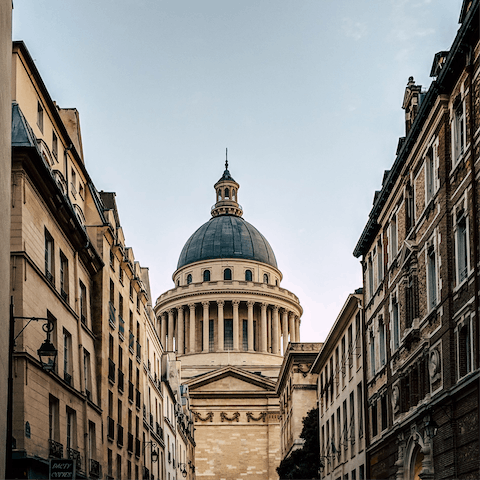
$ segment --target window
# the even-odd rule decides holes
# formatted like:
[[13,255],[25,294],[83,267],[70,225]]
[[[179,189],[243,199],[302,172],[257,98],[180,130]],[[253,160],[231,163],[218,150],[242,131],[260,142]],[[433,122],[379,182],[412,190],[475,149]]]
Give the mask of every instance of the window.
[[52,131],[52,153],[56,160],[58,157],[58,138],[54,131],[53,133]]
[[390,247],[390,253],[391,257],[390,259],[390,263],[393,261],[397,254],[398,250],[397,224],[396,214],[392,216],[390,223],[389,233]]
[[72,408],[66,407],[66,417],[67,422],[66,429],[66,446],[67,450],[70,448],[74,449],[76,446],[76,413]]
[[371,332],[370,330],[370,358],[371,376],[374,377],[376,372],[375,367],[375,337],[372,330]]
[[228,268],[224,270],[224,280],[232,280],[232,273],[231,269]]
[[76,173],[74,169],[72,167],[71,172],[71,192],[73,197],[76,198],[76,192],[77,194],[76,187]]
[[85,285],[80,281],[80,310],[81,322],[86,325],[87,313],[87,290]]
[[269,279],[268,274],[264,274],[263,277],[263,283],[269,284],[267,283],[269,283]]
[[90,353],[86,350],[84,348],[84,377],[85,393],[87,397],[87,399],[92,400],[91,391],[92,393],[91,384],[92,382],[91,375]]
[[211,276],[210,271],[211,270],[205,270],[203,273],[203,281],[206,282],[206,281],[210,281]]
[[378,420],[377,415],[378,417],[377,408],[377,402],[375,401],[371,407],[371,418],[372,432],[372,436],[375,437],[378,433]]
[[252,281],[252,271],[250,270],[246,270],[245,273],[245,281]]
[[68,301],[68,294],[69,290],[68,286],[68,261],[62,251],[60,251],[60,291],[62,298],[66,301]]
[[44,110],[39,100],[37,103],[37,125],[42,133],[43,133],[44,124],[44,120],[43,116]]
[[348,351],[347,353],[348,357],[349,373],[350,378],[352,374],[353,360],[353,342],[352,338],[353,332],[352,324],[350,324],[348,328],[347,339],[348,337]]
[[386,360],[386,355],[385,334],[385,327],[383,319],[384,318],[380,316],[378,322],[379,334],[380,366],[381,367],[385,366]]
[[470,321],[468,320],[459,328],[458,335],[458,360],[459,368],[458,366],[459,378],[460,378],[466,375],[471,372],[472,368],[472,341],[471,328]]
[[357,386],[357,401],[358,409],[357,407],[358,415],[358,432],[359,438],[363,438],[363,400],[362,387],[362,383],[360,382]]
[[381,397],[381,429],[383,432],[386,428],[387,430],[388,422],[387,399],[387,398],[386,394],[385,395]]
[[82,182],[80,180],[79,183],[79,194],[82,199],[84,199],[84,187]]
[[464,151],[466,141],[465,134],[466,136],[465,121],[464,102],[458,98],[454,105],[453,135],[453,152],[454,166],[457,164]]
[[69,384],[73,383],[72,382],[71,370],[72,364],[72,341],[70,333],[64,329],[63,332],[63,343],[64,365],[64,380]]
[[116,470],[117,468],[117,478],[120,479],[122,478],[122,467],[121,469],[122,463],[122,459],[121,455],[117,454],[117,462],[116,460],[117,465]]
[[50,234],[46,228],[45,231],[45,274],[48,280],[53,284],[54,282],[54,242],[53,238]]
[[224,322],[224,346],[225,350],[233,350],[233,319],[225,319]]
[[377,243],[377,273],[378,283],[380,284],[383,280],[384,271],[383,258],[383,251],[382,238],[380,237]]
[[374,279],[373,265],[372,261],[372,257],[370,254],[368,260],[367,264],[368,282],[368,297],[370,300],[373,296],[374,292],[374,287],[373,283]]
[[90,459],[95,459],[96,457],[96,442],[95,423],[89,420],[88,425],[88,447],[89,451],[88,455]]
[[49,394],[49,438],[56,441],[59,441],[59,400],[55,397]]
[[417,317],[418,305],[417,283],[418,281],[416,275],[411,274],[408,278],[406,285],[405,291],[406,309],[406,327],[409,328],[413,325],[413,320]]
[[230,198],[230,195],[229,188],[225,188],[225,198]]
[[217,192],[217,201],[221,201],[221,191],[220,188]]
[[391,303],[391,316],[393,339],[393,350],[398,349],[400,344],[400,329],[399,308],[398,303],[396,295],[393,295]]
[[350,435],[351,445],[355,444],[355,434],[356,436],[355,427],[355,409],[354,392],[352,391],[349,396],[350,400]]
[[426,200],[426,204],[428,204],[434,196],[436,188],[436,174],[435,159],[432,148],[430,148],[425,159],[425,186]]
[[464,209],[462,208],[456,212],[455,235],[456,275],[456,279],[457,285],[461,284],[468,276],[468,247],[467,220]]
[[407,234],[413,227],[415,223],[415,206],[414,191],[412,187],[408,181],[405,192],[405,203],[406,225],[406,230]]
[[110,250],[110,265],[113,270],[114,270],[115,266],[114,259],[114,254],[112,250]]
[[192,282],[192,276],[193,275],[189,274],[187,276],[187,285],[191,284]]
[[342,385],[343,387],[345,383],[346,369],[346,340],[344,335],[341,340],[341,361],[342,381]]
[[435,248],[432,240],[427,245],[427,281],[428,299],[429,309],[433,309],[437,303],[437,276],[436,259]]
[[343,405],[343,438],[342,442],[344,445],[344,449],[347,450],[348,448],[348,423],[347,404],[347,400],[344,400]]

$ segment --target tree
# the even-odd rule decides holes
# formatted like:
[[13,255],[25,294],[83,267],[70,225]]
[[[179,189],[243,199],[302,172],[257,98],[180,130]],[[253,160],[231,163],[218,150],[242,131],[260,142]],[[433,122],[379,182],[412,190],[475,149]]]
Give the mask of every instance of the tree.
[[294,451],[286,458],[282,461],[277,469],[277,472],[281,479],[314,479],[318,478],[318,472],[320,465],[319,425],[319,412],[318,407],[309,411],[302,421],[303,425],[302,431],[300,437],[304,440],[304,444],[302,448]]

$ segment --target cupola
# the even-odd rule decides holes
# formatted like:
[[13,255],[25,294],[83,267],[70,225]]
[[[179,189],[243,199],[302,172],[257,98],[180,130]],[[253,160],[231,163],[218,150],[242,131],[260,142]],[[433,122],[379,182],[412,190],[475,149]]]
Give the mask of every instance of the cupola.
[[241,206],[238,202],[238,193],[239,185],[232,177],[228,169],[228,157],[225,163],[225,170],[222,176],[216,184],[214,185],[216,198],[216,202],[211,211],[211,216],[216,217],[222,215],[232,215],[240,217],[244,214]]

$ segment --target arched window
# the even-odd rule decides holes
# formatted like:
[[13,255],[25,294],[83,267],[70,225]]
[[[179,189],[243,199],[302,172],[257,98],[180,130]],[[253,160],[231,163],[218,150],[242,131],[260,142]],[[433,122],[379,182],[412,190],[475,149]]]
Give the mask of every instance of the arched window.
[[248,281],[252,281],[252,271],[250,270],[246,270],[245,273],[245,280]]
[[268,274],[264,274],[263,277],[263,282],[267,284],[269,283],[269,281]]
[[180,286],[180,281],[178,278],[177,282],[177,286]]
[[229,188],[225,188],[225,198],[230,198],[230,195]]
[[210,270],[205,270],[203,273],[203,281],[210,281]]
[[231,269],[228,268],[224,270],[224,280],[232,280],[232,274]]
[[193,275],[189,274],[187,276],[187,284],[191,284],[192,282],[192,276]]
[[278,286],[278,279],[275,279],[275,285]]
[[235,189],[232,188],[232,198],[233,200],[237,199],[234,197],[236,197],[236,193]]
[[222,196],[221,195],[221,191],[220,188],[217,192],[217,201],[221,201]]

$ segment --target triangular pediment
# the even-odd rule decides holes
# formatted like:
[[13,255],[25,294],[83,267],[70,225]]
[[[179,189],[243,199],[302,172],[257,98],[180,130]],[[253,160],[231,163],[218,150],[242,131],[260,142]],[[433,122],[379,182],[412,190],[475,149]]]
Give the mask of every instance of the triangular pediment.
[[251,392],[251,394],[273,392],[275,389],[275,382],[266,377],[246,371],[236,367],[229,366],[216,370],[214,370],[200,376],[189,379],[186,383],[189,387],[189,390],[192,394],[205,392],[234,394],[242,392],[243,393]]

